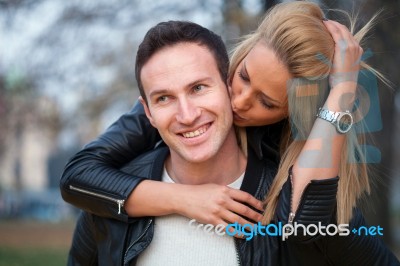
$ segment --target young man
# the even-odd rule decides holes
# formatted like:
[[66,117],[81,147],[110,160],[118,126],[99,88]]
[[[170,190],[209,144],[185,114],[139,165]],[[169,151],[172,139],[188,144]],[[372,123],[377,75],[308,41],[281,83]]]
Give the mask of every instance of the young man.
[[[232,125],[232,116],[226,84],[226,72],[228,60],[224,46],[220,38],[208,30],[194,23],[170,21],[161,23],[149,30],[139,48],[136,61],[136,75],[146,115],[152,125],[156,127],[167,147],[159,147],[135,159],[122,169],[127,174],[160,181],[184,184],[200,184],[213,183],[239,188],[259,199],[264,197],[274,177],[276,166],[270,159],[259,159],[252,149],[248,150],[247,161],[239,146]],[[79,217],[69,257],[69,265],[269,265],[319,265],[330,264],[334,258],[342,256],[348,264],[362,261],[360,257],[368,255],[367,260],[387,264],[394,258],[377,239],[355,236],[342,237],[337,235],[327,238],[312,239],[306,236],[310,244],[286,241],[279,236],[254,233],[248,241],[197,229],[189,219],[179,215],[164,216],[156,219],[151,217],[131,218],[122,221],[104,217],[85,212]],[[334,210],[335,190],[331,190],[334,195],[327,195],[324,185],[336,187],[336,182],[322,181],[309,184],[301,203],[307,214],[297,213],[297,219],[307,224],[316,221],[330,222],[329,210]],[[286,222],[290,198],[290,181],[282,189],[280,206],[276,214]],[[137,183],[128,179],[120,182],[104,181],[104,185],[109,189],[129,194]],[[360,226],[365,223],[357,211],[352,226]],[[101,204],[112,201],[111,197],[103,196]],[[328,211],[312,210],[315,206],[323,206]],[[110,205],[109,214],[116,206]],[[321,215],[329,220],[320,219]],[[325,192],[321,200],[321,191]],[[95,196],[94,192],[88,194]]]
[[[232,122],[232,112],[226,82],[228,59],[225,47],[219,36],[196,24],[187,22],[168,22],[159,24],[148,32],[138,50],[136,62],[136,75],[146,116],[159,133],[167,147],[160,147],[136,159],[122,169],[126,173],[147,178],[182,184],[206,184],[211,183],[245,189],[254,196],[258,190],[258,198],[265,194],[267,182],[271,182],[277,166],[268,161],[255,159],[249,164],[245,175],[247,160],[238,144]],[[196,229],[198,224],[185,217],[178,215],[170,215],[155,219],[147,217],[133,220],[129,223],[99,217],[85,212],[80,218],[75,234],[69,260],[69,264],[127,264],[154,265],[158,264],[169,265],[236,265],[244,263],[233,237],[227,236]],[[263,165],[268,165],[270,170],[262,175],[257,171],[262,171]]]

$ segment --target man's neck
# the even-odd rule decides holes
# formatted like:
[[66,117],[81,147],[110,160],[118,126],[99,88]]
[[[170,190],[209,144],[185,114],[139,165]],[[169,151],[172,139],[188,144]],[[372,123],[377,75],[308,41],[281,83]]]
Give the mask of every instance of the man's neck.
[[237,143],[237,140],[233,129],[228,135],[223,145],[216,155],[206,161],[199,163],[192,163],[172,154],[168,157],[165,164],[168,172],[172,179],[177,183],[194,185],[212,183],[223,185],[227,185],[235,181],[245,170],[247,160]]

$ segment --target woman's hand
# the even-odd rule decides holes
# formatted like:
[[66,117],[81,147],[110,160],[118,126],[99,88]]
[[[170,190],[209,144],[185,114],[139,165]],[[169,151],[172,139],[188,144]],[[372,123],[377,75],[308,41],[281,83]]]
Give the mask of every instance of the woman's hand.
[[[298,206],[303,192],[306,186],[311,180],[332,178],[338,175],[342,148],[345,140],[345,135],[337,132],[335,126],[320,119],[316,119],[310,135],[293,167],[293,179],[292,212],[296,212]],[[337,22],[329,20],[323,22],[329,31],[335,43],[335,49],[329,81],[331,89],[323,107],[334,112],[342,112],[353,109],[357,86],[358,73],[360,68],[360,60],[363,53],[363,49],[345,26]],[[307,167],[300,166],[305,164]]]
[[360,67],[360,63],[363,50],[356,39],[351,34],[347,27],[335,21],[328,20],[323,22],[332,36],[335,43],[335,49],[329,81],[331,89],[331,93],[336,94],[334,97],[337,102],[337,106],[332,106],[332,109],[338,109],[343,111],[351,109],[354,101],[357,84],[358,74]]
[[124,208],[127,214],[132,217],[155,216],[161,216],[173,214],[179,214],[191,219],[195,219],[198,223],[216,225],[222,224],[225,228],[228,224],[237,222],[242,225],[256,223],[262,219],[262,215],[258,211],[263,212],[263,207],[262,202],[256,199],[248,193],[225,186],[213,184],[193,185],[173,184],[149,180],[144,180],[136,187],[126,201]]
[[358,72],[360,68],[360,63],[363,52],[362,48],[354,37],[350,32],[347,27],[335,21],[327,20],[329,21],[324,21],[324,23],[331,35],[335,43],[335,49],[331,74],[335,79],[331,81],[331,86],[332,88],[340,82],[347,81],[357,81]]
[[262,212],[263,208],[262,202],[245,192],[225,186],[213,184],[205,184],[203,185],[189,186],[184,190],[182,192],[181,202],[177,209],[178,213],[187,217],[194,219],[199,223],[216,225],[221,224],[225,225],[236,222],[242,225],[256,223],[262,219],[262,215],[255,210]]

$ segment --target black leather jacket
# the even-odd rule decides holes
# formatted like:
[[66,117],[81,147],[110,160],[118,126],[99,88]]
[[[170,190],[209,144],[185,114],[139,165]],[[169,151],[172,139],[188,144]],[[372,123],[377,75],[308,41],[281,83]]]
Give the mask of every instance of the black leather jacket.
[[[108,129],[105,133],[72,158],[66,167],[61,182],[61,192],[65,200],[87,211],[81,216],[77,226],[70,255],[70,263],[75,266],[81,262],[85,265],[108,265],[121,264],[124,260],[128,265],[134,262],[138,254],[146,248],[152,239],[153,231],[152,218],[130,219],[123,210],[123,203],[138,183],[145,178],[159,179],[161,175],[160,170],[163,163],[159,154],[162,148],[140,157],[127,165],[122,172],[116,169],[140,153],[153,148],[153,144],[159,140],[159,136],[149,124],[140,105],[136,105],[131,112],[125,115]],[[235,240],[241,265],[397,265],[398,262],[394,256],[383,244],[381,240],[375,237],[365,237],[351,235],[346,237],[335,236],[331,237],[291,238],[287,241],[283,241],[278,237],[255,236],[251,241]],[[281,132],[274,127],[249,128],[249,151],[248,166],[242,188],[261,200],[266,193],[275,174],[276,167],[273,161],[277,160],[274,141]],[[295,220],[306,224],[320,222],[324,224],[334,222],[337,184],[338,178],[321,181],[313,181],[305,190]],[[288,181],[282,189],[275,219],[287,223],[290,207],[291,187]],[[364,221],[359,211],[356,210],[350,227],[363,225]],[[156,160],[159,167],[153,167]],[[136,164],[140,159],[140,167]]]

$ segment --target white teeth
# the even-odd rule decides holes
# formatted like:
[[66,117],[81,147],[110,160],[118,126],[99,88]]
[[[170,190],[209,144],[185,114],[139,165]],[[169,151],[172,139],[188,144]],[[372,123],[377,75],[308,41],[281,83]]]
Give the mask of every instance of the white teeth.
[[206,132],[208,127],[206,126],[204,126],[196,130],[191,132],[187,132],[182,134],[185,138],[191,138],[199,136]]

